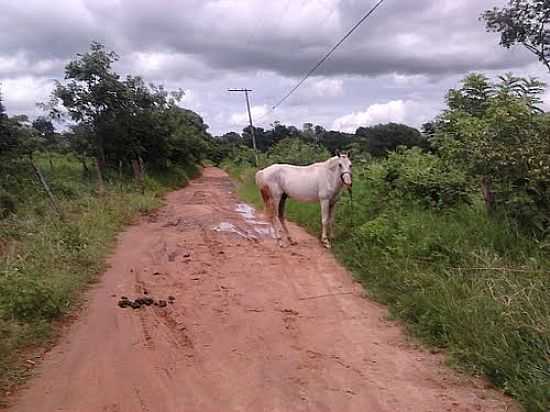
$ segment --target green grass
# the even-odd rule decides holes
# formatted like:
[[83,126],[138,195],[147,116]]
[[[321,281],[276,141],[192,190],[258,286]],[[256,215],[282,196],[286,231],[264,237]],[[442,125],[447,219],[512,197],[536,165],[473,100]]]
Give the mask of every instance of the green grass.
[[145,194],[140,193],[129,178],[120,182],[113,179],[107,185],[107,192],[102,196],[95,195],[95,181],[82,178],[81,165],[72,157],[57,155],[53,157],[53,170],[46,156],[36,159],[58,200],[65,217],[62,221],[53,211],[40,187],[35,183],[26,165],[15,166],[11,175],[6,174],[1,181],[16,201],[17,213],[0,222],[0,390],[24,378],[21,368],[16,367],[21,351],[30,346],[44,343],[51,336],[53,323],[73,307],[81,291],[103,269],[104,259],[112,247],[115,234],[139,215],[148,212],[162,204],[162,194],[170,189],[184,185],[198,169],[191,167],[166,171],[158,176],[154,174],[147,177]]
[[[367,180],[365,174],[355,170],[353,228],[347,194],[342,199],[337,210],[337,236],[334,246],[335,255],[355,274],[373,298],[388,305],[392,315],[405,321],[410,331],[427,344],[446,349],[452,365],[471,373],[485,375],[497,386],[520,401],[527,411],[540,412],[550,410],[550,269],[549,244],[527,238],[510,229],[504,220],[488,218],[481,205],[461,206],[444,211],[428,210],[412,203],[388,202]],[[318,234],[320,227],[319,206],[289,203],[288,216],[312,233]],[[239,194],[248,201],[259,206],[260,200],[252,178],[253,170],[229,166],[229,172],[241,181]]]

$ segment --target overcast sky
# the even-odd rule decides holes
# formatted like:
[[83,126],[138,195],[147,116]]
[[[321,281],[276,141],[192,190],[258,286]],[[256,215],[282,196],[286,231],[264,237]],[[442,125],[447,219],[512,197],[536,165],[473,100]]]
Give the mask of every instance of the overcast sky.
[[232,130],[240,131],[247,123],[243,95],[227,93],[226,88],[252,87],[253,114],[260,126],[267,126],[275,120],[300,126],[307,121],[332,129],[353,131],[357,127],[392,121],[418,126],[423,122],[431,119],[442,109],[444,93],[470,71],[481,71],[493,76],[509,71],[519,75],[536,75],[547,81],[547,75],[535,58],[519,47],[507,51],[498,45],[498,35],[486,33],[478,17],[484,9],[505,4],[505,0],[387,0],[284,105],[273,112],[268,111],[376,1],[372,0],[9,0],[1,0],[0,29],[0,82],[5,105],[10,115],[24,113],[34,117],[40,113],[34,104],[46,99],[52,88],[52,79],[62,79],[64,65],[78,52],[87,51],[90,41],[99,40],[122,56],[116,71],[142,75],[146,80],[185,90],[186,94],[181,104],[201,114],[215,135]]

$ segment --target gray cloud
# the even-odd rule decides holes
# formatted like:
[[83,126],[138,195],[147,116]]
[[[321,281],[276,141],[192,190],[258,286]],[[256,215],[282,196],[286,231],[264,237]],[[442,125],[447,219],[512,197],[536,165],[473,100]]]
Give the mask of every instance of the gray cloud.
[[[142,74],[146,80],[165,83],[170,87],[181,87],[189,91],[185,104],[201,112],[217,134],[233,126],[243,108],[241,96],[231,95],[224,90],[228,87],[254,87],[253,101],[258,107],[267,108],[281,97],[375,1],[343,0],[246,0],[187,0],[183,1],[117,0],[6,0],[0,18],[0,80],[8,110],[35,113],[34,102],[41,99],[49,79],[63,77],[63,66],[75,53],[85,51],[92,40],[102,41],[122,56],[117,68],[122,73]],[[530,55],[521,49],[506,50],[498,46],[498,36],[486,33],[478,17],[483,9],[502,4],[505,0],[387,0],[285,105],[262,120],[263,125],[275,118],[300,124],[306,121],[316,121],[330,127],[337,119],[355,112],[370,114],[353,117],[360,119],[385,118],[382,109],[399,107],[399,116],[409,122],[433,116],[441,106],[444,93],[469,71],[495,72],[514,71],[527,74],[542,73]],[[23,89],[40,84],[40,94]]]

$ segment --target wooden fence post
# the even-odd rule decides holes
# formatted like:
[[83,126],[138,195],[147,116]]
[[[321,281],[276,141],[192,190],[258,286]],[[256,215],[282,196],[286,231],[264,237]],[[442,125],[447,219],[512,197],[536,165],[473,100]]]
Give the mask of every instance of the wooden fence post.
[[100,160],[96,155],[95,160],[95,165],[97,177],[97,190],[100,195],[104,194],[105,188],[101,169]]
[[34,163],[31,154],[29,157],[30,163],[32,167],[34,172],[38,178],[43,187],[46,192],[50,202],[53,208],[59,216],[63,219],[63,214],[57,203],[57,202],[46,180],[39,169]]
[[494,212],[495,208],[495,194],[492,190],[492,179],[488,176],[483,176],[480,181],[481,185],[481,190],[485,203],[486,208],[489,213]]

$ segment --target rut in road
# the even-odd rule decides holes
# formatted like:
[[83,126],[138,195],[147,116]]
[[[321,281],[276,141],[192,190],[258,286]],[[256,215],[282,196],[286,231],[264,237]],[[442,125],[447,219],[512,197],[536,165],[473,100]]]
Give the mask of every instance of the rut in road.
[[[269,225],[235,197],[233,184],[225,173],[215,168],[206,168],[202,176],[183,189],[167,195],[167,205],[120,235],[107,270],[96,287],[89,292],[87,308],[37,369],[37,374],[17,396],[10,411],[124,412],[137,411],[185,412],[266,411],[389,411],[492,411],[517,410],[512,402],[480,381],[462,377],[442,366],[442,356],[430,354],[409,344],[399,327],[386,319],[386,309],[362,297],[362,289],[317,240],[295,225],[289,227],[299,244],[295,247],[280,250],[270,235]],[[151,306],[136,310],[119,308],[116,304],[120,296],[139,297],[145,290],[158,300],[174,295],[175,303],[163,308]]]

